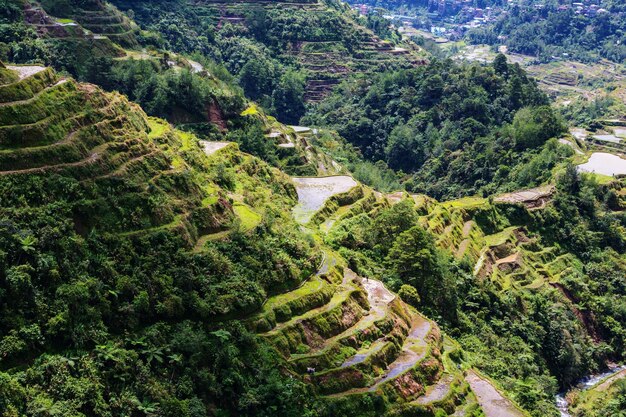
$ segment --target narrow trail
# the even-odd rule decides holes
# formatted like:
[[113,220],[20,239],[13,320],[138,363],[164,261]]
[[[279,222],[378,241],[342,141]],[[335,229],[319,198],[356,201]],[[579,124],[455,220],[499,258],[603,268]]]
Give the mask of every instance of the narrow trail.
[[474,224],[474,221],[470,220],[470,221],[465,222],[463,226],[462,233],[463,238],[465,238],[469,237],[469,235]]
[[96,162],[101,156],[101,154],[97,152],[93,152],[86,158],[82,160],[70,163],[63,163],[55,165],[48,165],[34,168],[30,168],[21,170],[0,171],[0,176],[6,175],[19,174],[30,174],[40,172],[44,172],[48,170],[59,169],[74,167],[85,165]]
[[60,146],[65,145],[72,142],[78,133],[82,130],[86,128],[86,126],[82,126],[75,129],[66,134],[62,140],[52,143],[44,145],[32,146],[28,146],[15,149],[4,149],[0,150],[0,153],[7,152],[13,152],[18,151],[27,150],[31,152],[40,150],[49,149]]
[[106,174],[96,177],[91,178],[90,181],[105,179],[123,175],[127,170],[130,166],[147,158],[157,155],[161,151],[158,149],[154,149],[149,152],[133,157],[125,162],[119,166],[114,170]]
[[481,377],[472,370],[469,370],[465,378],[477,398],[479,404],[483,410],[486,417],[526,417],[510,400],[506,398],[488,381]]
[[0,108],[4,107],[13,106],[19,106],[31,103],[37,99],[42,95],[49,92],[51,89],[64,84],[69,80],[65,79],[61,79],[54,84],[48,86],[43,89],[35,94],[31,97],[27,99],[17,101],[7,102],[0,103]]

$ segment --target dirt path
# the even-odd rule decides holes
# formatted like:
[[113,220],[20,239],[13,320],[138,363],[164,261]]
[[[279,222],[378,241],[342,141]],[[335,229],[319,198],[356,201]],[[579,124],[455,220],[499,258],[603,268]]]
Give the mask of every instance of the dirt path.
[[20,170],[0,171],[0,176],[4,175],[23,174],[30,174],[39,172],[43,172],[48,170],[59,169],[74,167],[85,165],[96,162],[101,156],[98,152],[93,152],[86,158],[82,160],[74,162],[68,163],[63,163],[55,165],[47,165],[39,167],[32,168],[28,168]]
[[469,237],[469,235],[474,224],[475,223],[471,220],[466,222],[465,222],[462,230],[462,234],[463,238],[465,238]]
[[470,241],[469,239],[464,239],[459,246],[459,247],[455,253],[455,255],[457,258],[461,258],[463,256],[469,245]]
[[469,383],[472,390],[476,396],[479,404],[483,410],[486,417],[526,417],[510,400],[506,398],[488,381],[481,377],[473,371],[469,370],[465,379]]

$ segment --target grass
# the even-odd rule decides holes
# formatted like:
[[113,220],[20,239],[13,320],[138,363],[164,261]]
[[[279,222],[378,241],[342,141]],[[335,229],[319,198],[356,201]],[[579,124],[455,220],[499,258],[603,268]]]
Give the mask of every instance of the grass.
[[0,85],[4,85],[16,82],[20,79],[16,71],[10,70],[6,68],[0,68]]
[[253,211],[250,207],[242,203],[236,202],[233,208],[236,214],[241,221],[241,226],[244,231],[249,231],[253,229],[258,226],[261,221],[261,216],[257,213]]
[[476,197],[465,197],[460,199],[443,202],[442,206],[449,208],[474,208],[486,205],[488,204],[488,200],[484,198],[474,196]]
[[165,121],[161,119],[150,117],[148,120],[148,124],[150,128],[150,132],[148,137],[152,139],[160,137],[164,135],[166,131],[170,128],[169,124]]
[[204,207],[208,207],[213,205],[217,203],[219,198],[218,191],[216,187],[211,185],[207,185],[204,189],[207,194],[207,198],[206,196],[202,201],[202,206]]
[[487,246],[491,247],[500,245],[506,242],[510,237],[512,233],[518,226],[512,226],[507,228],[502,231],[492,235],[485,236],[485,241]]
[[315,276],[299,288],[290,292],[271,297],[264,306],[263,311],[268,312],[274,308],[303,297],[319,290],[320,290],[325,281],[316,276]]
[[611,183],[615,181],[615,177],[610,176],[601,174],[593,173],[588,173],[586,174],[591,176],[596,180],[598,184],[602,185],[606,185]]
[[613,395],[619,395],[618,391],[619,387],[619,381],[623,380],[626,375],[623,371],[608,376],[600,381],[594,386],[586,390],[579,393],[579,400],[577,406],[577,410],[587,410],[597,408],[601,401],[606,401],[611,399]]
[[191,149],[193,145],[191,144],[195,142],[195,137],[190,133],[189,132],[179,131],[178,134],[181,139],[182,145],[179,150],[181,152],[187,151]]
[[256,115],[259,113],[258,108],[255,106],[257,105],[252,104],[245,110],[241,113],[241,116]]
[[72,19],[66,18],[57,18],[56,20],[58,23],[65,24],[75,23],[76,22]]

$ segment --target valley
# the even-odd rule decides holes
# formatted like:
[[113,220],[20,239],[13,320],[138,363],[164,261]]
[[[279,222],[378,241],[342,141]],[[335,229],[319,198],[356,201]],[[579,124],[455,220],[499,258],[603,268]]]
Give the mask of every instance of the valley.
[[230,416],[349,417],[609,417],[623,408],[626,292],[626,156],[622,66],[605,58],[583,64],[572,58],[542,63],[520,54],[459,41],[441,44],[451,56],[443,56],[429,44],[402,38],[380,13],[365,13],[337,0],[253,1],[6,0],[0,13],[0,417],[225,417]]

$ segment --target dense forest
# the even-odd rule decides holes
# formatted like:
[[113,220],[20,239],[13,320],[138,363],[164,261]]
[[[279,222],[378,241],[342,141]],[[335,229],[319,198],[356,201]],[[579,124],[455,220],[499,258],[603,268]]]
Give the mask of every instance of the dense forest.
[[577,14],[573,7],[563,8],[555,2],[548,2],[544,8],[539,9],[523,3],[512,7],[509,12],[500,17],[495,24],[473,30],[468,33],[468,38],[474,43],[500,44],[504,43],[510,51],[534,56],[544,62],[555,59],[571,58],[584,62],[592,62],[602,58],[621,63],[626,63],[626,18],[626,5],[618,1],[604,1],[601,6],[605,8],[603,12],[590,15]]
[[[557,185],[558,190],[550,210],[529,216],[513,209],[490,208],[475,216],[493,227],[499,224],[525,224],[526,232],[544,247],[568,243],[566,251],[576,255],[586,266],[569,269],[560,280],[574,290],[576,299],[585,301],[602,332],[613,346],[603,343],[596,345],[579,333],[577,321],[560,301],[558,294],[547,292],[501,293],[494,283],[476,281],[472,276],[472,265],[457,261],[436,247],[434,237],[417,225],[419,217],[409,200],[377,213],[364,213],[340,222],[329,235],[329,242],[342,251],[358,271],[369,276],[379,276],[402,295],[408,284],[422,297],[415,303],[442,323],[448,323],[447,328],[461,343],[466,350],[475,354],[476,364],[504,381],[522,405],[538,416],[550,415],[553,398],[551,394],[559,385],[566,386],[579,378],[606,356],[619,355],[625,342],[621,328],[624,290],[622,283],[626,266],[620,258],[626,248],[625,236],[612,232],[625,227],[626,218],[623,214],[605,215],[612,191],[580,176],[570,165],[559,178]],[[416,247],[420,248],[419,254],[410,250]]]
[[517,65],[508,65],[504,56],[500,55],[490,68],[478,65],[460,66],[449,60],[433,62],[426,67],[382,74],[373,78],[347,82],[330,98],[316,108],[304,120],[308,123],[334,128],[349,141],[359,147],[365,156],[374,160],[382,160],[392,168],[404,172],[411,177],[405,182],[408,189],[427,193],[437,198],[448,198],[484,192],[488,194],[500,189],[537,185],[549,178],[551,169],[571,152],[547,141],[563,131],[562,122],[549,106],[547,98]]
[[332,1],[324,2],[328,7],[311,11],[306,8],[268,8],[258,5],[247,6],[241,9],[241,21],[218,21],[214,10],[207,6],[191,7],[184,1],[170,2],[129,2],[118,0],[113,3],[126,10],[146,28],[161,35],[160,47],[178,52],[189,53],[200,53],[214,61],[222,64],[234,75],[247,96],[255,100],[273,113],[281,115],[281,120],[295,125],[305,113],[305,86],[307,77],[318,78],[334,77],[334,63],[328,63],[329,73],[320,72],[320,63],[314,62],[313,75],[305,57],[302,61],[291,54],[303,43],[307,43],[305,53],[321,55],[325,52],[342,55],[347,62],[350,56],[358,56],[363,37],[362,28],[355,24],[362,23],[374,30],[383,37],[393,37],[393,32],[378,19],[358,22],[344,3]]
[[[333,0],[259,3],[101,0],[0,0],[0,417],[70,417],[355,416],[556,417],[555,395],[623,357],[626,344],[626,196],[623,178],[584,173],[576,166],[589,158],[599,145],[573,140],[549,98],[519,65],[508,63],[503,54],[487,64],[461,63],[436,57],[405,39],[379,15],[357,16],[345,3]],[[609,417],[624,408],[624,381],[615,381],[599,398],[594,391],[572,392],[569,404],[573,416]],[[583,23],[599,30],[581,46],[579,59],[620,58],[620,21]],[[527,26],[540,46],[536,55],[554,54],[585,35],[572,29],[560,41]],[[521,9],[512,16],[543,28],[554,12],[551,5],[540,13]],[[521,47],[534,47],[504,21],[474,37],[505,33]],[[583,117],[601,127],[602,109]],[[608,4],[614,14],[624,12],[615,1]],[[406,2],[434,8],[433,2]]]

